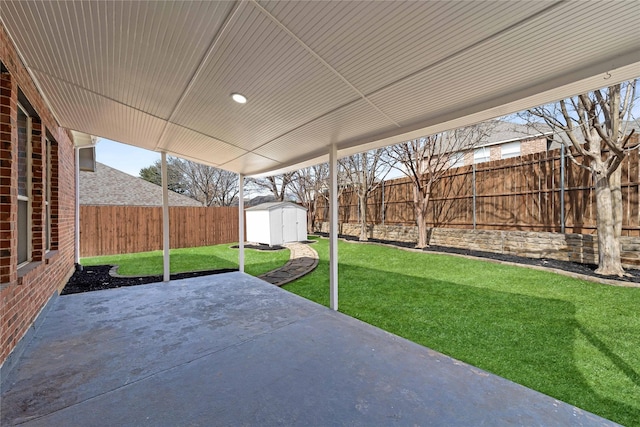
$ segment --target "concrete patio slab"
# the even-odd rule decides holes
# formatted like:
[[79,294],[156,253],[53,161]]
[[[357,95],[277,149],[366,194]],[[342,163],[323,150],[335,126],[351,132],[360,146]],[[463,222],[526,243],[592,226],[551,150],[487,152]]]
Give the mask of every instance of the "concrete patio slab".
[[444,426],[515,425],[616,425],[592,414],[463,363],[306,300],[260,280],[239,272],[58,297],[15,369],[2,382],[1,424],[30,426],[253,425],[440,425]]

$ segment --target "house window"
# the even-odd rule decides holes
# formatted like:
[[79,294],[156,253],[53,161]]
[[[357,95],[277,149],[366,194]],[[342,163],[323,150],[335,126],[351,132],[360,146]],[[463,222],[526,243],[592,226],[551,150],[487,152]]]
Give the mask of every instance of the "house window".
[[31,129],[32,123],[31,119],[24,108],[18,104],[17,126],[18,134],[18,222],[18,265],[19,267],[31,260],[31,156]]
[[51,187],[52,167],[51,142],[49,138],[46,138],[44,165],[44,171],[45,175],[44,180],[44,194],[45,212],[44,229],[45,251],[51,251]]
[[486,147],[480,147],[474,151],[474,163],[479,163],[486,162],[490,160],[490,148]]
[[453,168],[457,168],[463,166],[464,166],[464,153],[462,152],[456,152],[458,153],[453,153],[450,158],[450,167]]
[[501,147],[501,159],[505,159],[510,158],[517,157],[521,155],[521,144],[518,140],[517,142],[504,143]]

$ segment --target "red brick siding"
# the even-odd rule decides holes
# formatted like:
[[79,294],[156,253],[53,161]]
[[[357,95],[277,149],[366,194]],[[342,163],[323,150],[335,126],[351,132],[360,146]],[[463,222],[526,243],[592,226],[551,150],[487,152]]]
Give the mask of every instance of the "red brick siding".
[[18,157],[17,142],[17,128],[16,124],[17,110],[17,91],[11,75],[3,72],[0,76],[0,86],[2,91],[0,98],[0,107],[2,111],[0,119],[0,234],[0,284],[15,282],[17,275],[16,269],[11,267],[17,263],[17,253],[15,249],[17,245],[17,234],[16,230],[17,216],[17,198],[18,176],[17,167],[14,167]]
[[[70,133],[59,126],[21,62],[2,25],[0,25],[0,60],[9,72],[0,74],[0,304],[0,365],[4,362],[31,325],[48,300],[62,287],[73,270],[74,264],[75,190],[75,160],[73,144]],[[33,119],[32,136],[32,185],[31,189],[32,205],[32,264],[17,270],[17,109],[18,89],[22,92],[39,117]],[[52,193],[51,197],[52,237],[52,251],[45,254],[44,217],[44,168],[45,144],[44,139],[47,132],[53,137],[52,152]]]

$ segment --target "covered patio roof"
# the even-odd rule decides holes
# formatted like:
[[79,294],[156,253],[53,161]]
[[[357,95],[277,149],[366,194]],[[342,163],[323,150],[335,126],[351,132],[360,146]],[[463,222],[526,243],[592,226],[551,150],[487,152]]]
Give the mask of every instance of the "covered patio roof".
[[[332,145],[340,156],[488,119],[624,80],[640,76],[640,2],[505,1],[348,2],[240,1],[220,2],[4,1],[0,10],[0,19],[14,42],[25,65],[63,127],[152,150],[164,152],[247,175],[270,174],[326,160]],[[249,98],[246,104],[235,103],[230,97],[237,92]]]

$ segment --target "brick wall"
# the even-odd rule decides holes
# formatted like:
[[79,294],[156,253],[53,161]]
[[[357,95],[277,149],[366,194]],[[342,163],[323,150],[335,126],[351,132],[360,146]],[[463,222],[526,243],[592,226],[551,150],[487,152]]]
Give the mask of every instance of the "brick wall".
[[[58,125],[20,60],[2,25],[0,25],[0,61],[2,65],[0,76],[0,309],[0,365],[4,365],[12,352],[28,331],[45,305],[66,282],[74,267],[75,161],[73,143],[70,133]],[[18,244],[17,218],[18,192],[18,150],[17,113],[19,92],[33,110],[31,138],[31,235],[31,262],[19,268],[17,252]],[[51,215],[51,251],[46,251],[45,220],[45,179],[46,145],[45,140],[47,136],[52,140]]]
[[494,161],[502,159],[501,158],[501,146],[497,145],[496,145],[489,147],[490,153],[490,161]]
[[523,156],[535,153],[543,152],[547,150],[547,140],[545,137],[537,138],[521,142],[521,156]]
[[[467,249],[534,258],[546,258],[588,264],[597,264],[597,241],[594,235],[552,233],[546,232],[502,231],[457,229],[450,228],[432,228],[430,232],[430,245]],[[406,242],[417,242],[417,226],[387,225],[369,225],[369,237],[386,240]],[[622,253],[622,263],[627,268],[640,268],[640,237],[621,237]],[[339,233],[350,236],[359,236],[360,230],[359,224],[351,223],[339,224]],[[328,222],[318,223],[317,231],[328,233],[329,229]]]
[[[547,151],[547,140],[544,136],[540,138],[534,138],[521,141],[521,151],[520,156]],[[494,145],[485,148],[489,151],[490,161],[502,160],[502,145]],[[464,153],[464,165],[474,165],[474,150],[469,150]]]

